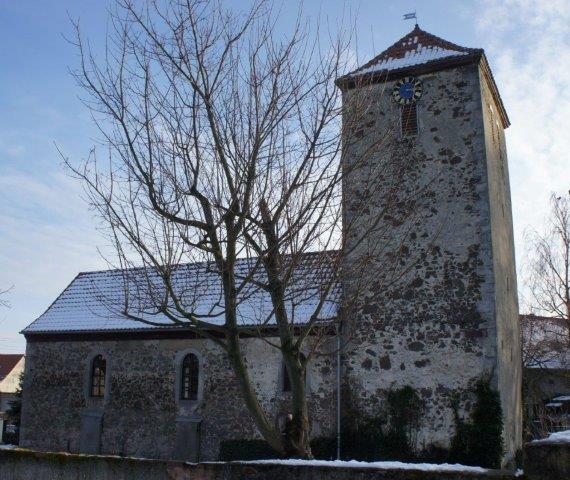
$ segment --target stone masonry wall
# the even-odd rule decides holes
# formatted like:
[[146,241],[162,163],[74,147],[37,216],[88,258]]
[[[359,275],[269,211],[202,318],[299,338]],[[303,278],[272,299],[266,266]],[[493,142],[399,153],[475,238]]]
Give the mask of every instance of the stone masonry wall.
[[[0,450],[0,479],[5,480],[75,480],[79,478],[83,480],[210,480],[291,480],[473,480],[478,479],[507,480],[522,479],[509,472],[492,470],[482,471],[465,470],[445,471],[413,469],[401,469],[389,467],[354,465],[332,465],[326,462],[317,465],[264,463],[246,462],[188,464],[180,462],[97,456],[53,454],[22,450]],[[532,480],[546,480],[547,477],[536,476]]]
[[[176,444],[176,420],[181,415],[192,415],[201,419],[200,460],[217,460],[220,440],[258,437],[257,431],[243,403],[231,368],[220,348],[205,340],[161,340],[70,341],[56,342],[28,342],[21,439],[22,446],[49,451],[80,452],[81,414],[87,411],[102,411],[101,453],[154,458],[175,458]],[[279,352],[260,339],[247,339],[244,344],[251,376],[264,407],[277,422],[287,413],[286,395],[281,390],[281,365]],[[309,381],[312,435],[331,435],[334,428],[335,369],[333,356],[315,357],[310,367]],[[201,357],[202,401],[188,409],[178,405],[176,398],[176,365],[181,353],[189,349],[198,352]],[[87,384],[91,358],[100,353],[107,359],[108,391],[104,399],[89,398]]]
[[[345,311],[346,321],[354,327],[348,335],[352,348],[346,355],[347,390],[351,408],[371,416],[382,415],[385,396],[390,389],[411,385],[422,397],[424,404],[416,440],[418,449],[434,446],[447,447],[455,429],[452,404],[457,401],[460,413],[466,415],[472,404],[472,388],[479,379],[489,379],[498,386],[497,321],[504,321],[496,313],[496,298],[505,292],[497,289],[494,271],[491,212],[496,200],[489,191],[479,69],[477,65],[467,65],[417,77],[423,82],[423,95],[418,103],[419,134],[412,138],[401,138],[399,132],[399,108],[390,96],[393,82],[368,86],[344,92],[345,106],[359,105],[357,123],[350,114],[345,117],[345,135],[357,138],[344,155],[348,170],[368,152],[374,152],[362,167],[350,172],[345,185],[345,226],[347,237],[345,296],[354,305]],[[504,344],[498,347],[510,350],[512,338],[503,334]],[[377,152],[372,145],[377,138],[384,138],[384,145]],[[353,269],[364,257],[367,269]],[[508,390],[509,385],[503,381],[499,386]],[[366,234],[366,241],[357,243]]]
[[519,318],[512,213],[506,144],[504,129],[498,114],[498,108],[491,94],[488,79],[480,69],[481,94],[486,144],[486,163],[490,202],[493,266],[496,297],[495,311],[497,330],[497,348],[498,356],[496,378],[496,387],[500,392],[505,426],[504,437],[507,461],[514,460],[522,447],[522,365],[521,336]]

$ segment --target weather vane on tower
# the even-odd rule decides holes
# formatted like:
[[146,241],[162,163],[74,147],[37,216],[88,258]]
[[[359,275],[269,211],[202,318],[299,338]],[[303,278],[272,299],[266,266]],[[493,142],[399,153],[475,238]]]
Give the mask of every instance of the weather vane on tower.
[[416,10],[415,12],[404,14],[403,15],[403,20],[410,20],[415,19],[415,25],[418,26]]

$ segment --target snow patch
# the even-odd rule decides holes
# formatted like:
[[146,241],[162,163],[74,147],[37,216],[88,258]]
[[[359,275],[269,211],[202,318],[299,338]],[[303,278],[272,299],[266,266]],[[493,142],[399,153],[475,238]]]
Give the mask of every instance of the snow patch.
[[406,67],[423,64],[435,60],[457,56],[467,55],[469,53],[456,50],[451,50],[433,46],[424,46],[418,43],[416,49],[412,50],[406,52],[404,58],[386,58],[379,62],[364,69],[356,71],[353,75],[359,75],[372,72],[390,70],[394,70]]
[[[80,273],[40,317],[24,329],[24,333],[136,330],[176,327],[172,320],[157,310],[156,305],[166,297],[164,284],[157,272],[149,268]],[[286,293],[285,305],[291,324],[306,324],[318,310],[318,320],[327,321],[336,317],[340,294],[340,285],[335,284],[329,292],[326,298],[322,299],[324,288],[332,276],[329,264],[323,254],[306,254],[295,268]],[[178,266],[172,273],[171,283],[181,303],[199,319],[212,325],[223,325],[225,321],[224,296],[220,277],[213,265],[206,263],[192,263]],[[268,292],[245,280],[250,276],[263,283],[266,275],[254,259],[238,259],[236,263],[236,276],[242,284],[237,308],[238,324],[245,326],[275,325],[271,300]],[[145,323],[128,318],[123,313],[126,303],[130,313],[150,323]],[[184,326],[189,322],[181,316],[177,320]],[[169,299],[171,312],[177,312],[173,304]]]
[[532,444],[561,444],[570,443],[570,430],[564,430],[566,431],[557,432],[550,434],[549,437],[543,439],[537,440],[530,442]]
[[254,464],[271,464],[297,466],[314,466],[344,468],[368,468],[390,470],[388,469],[409,470],[416,470],[442,472],[464,472],[487,473],[487,469],[480,467],[467,466],[458,464],[439,464],[417,463],[407,463],[395,461],[367,462],[353,460],[347,461],[336,460],[332,461],[318,460],[286,459],[288,460],[265,460],[237,462],[235,463]]

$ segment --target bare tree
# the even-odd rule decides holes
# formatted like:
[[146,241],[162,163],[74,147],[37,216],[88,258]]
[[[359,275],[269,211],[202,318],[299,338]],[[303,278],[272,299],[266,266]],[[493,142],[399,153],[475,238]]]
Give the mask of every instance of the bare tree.
[[[90,201],[108,229],[125,279],[121,315],[152,325],[181,325],[218,344],[227,354],[246,405],[262,437],[281,454],[311,457],[305,375],[307,365],[339,321],[330,311],[339,298],[339,275],[365,268],[365,255],[360,264],[343,265],[348,225],[342,225],[341,187],[348,174],[368,164],[366,160],[383,152],[374,165],[384,180],[367,186],[367,195],[377,195],[382,187],[383,209],[367,228],[376,233],[391,226],[394,216],[384,225],[382,218],[398,201],[399,211],[414,212],[398,194],[398,183],[409,169],[400,152],[389,155],[390,132],[383,132],[347,164],[341,161],[345,149],[358,140],[372,102],[371,97],[353,95],[350,116],[343,119],[341,93],[334,83],[346,70],[351,36],[329,35],[323,47],[324,32],[310,28],[301,15],[287,38],[275,35],[275,15],[269,4],[260,0],[247,13],[232,13],[217,2],[200,0],[148,2],[142,8],[129,0],[120,0],[112,18],[113,29],[102,61],[97,60],[76,29],[81,65],[74,75],[87,94],[85,100],[109,150],[108,158],[100,160],[94,151],[82,166],[67,164],[84,182]],[[261,405],[250,378],[241,346],[245,335],[261,337],[281,352],[290,379],[292,416],[285,437]],[[254,314],[239,307],[261,295],[271,307]],[[213,277],[219,286],[219,298],[205,306],[201,299],[216,289],[205,280]],[[380,242],[368,250],[371,257],[388,246],[398,252],[393,239],[385,245]],[[398,255],[392,256],[395,265],[400,265]],[[186,282],[191,275],[202,281]],[[273,336],[263,334],[272,328]]]
[[528,361],[537,361],[537,356],[544,358],[565,356],[570,348],[570,193],[563,196],[551,195],[551,212],[545,232],[541,234],[535,231],[530,235],[529,244],[530,259],[529,264],[528,284],[530,295],[527,301],[529,311],[535,314],[523,316],[523,332],[525,336],[523,343]]
[[523,359],[523,365],[527,370],[524,376],[523,386],[525,393],[525,426],[529,438],[542,437],[552,431],[553,425],[560,424],[563,418],[560,413],[555,411],[543,404],[544,393],[540,386],[544,376],[530,373],[535,369],[566,369],[570,358],[570,195],[560,196],[552,195],[550,200],[551,204],[551,212],[545,231],[541,233],[534,231],[529,234],[527,249],[529,253],[529,260],[525,266],[527,270],[526,284],[528,288],[528,296],[524,299],[528,313],[521,316],[521,324]]
[[12,289],[12,287],[9,288],[5,290],[0,290],[0,307],[10,308],[10,303],[6,297],[6,296]]
[[568,347],[568,343],[566,339],[567,322],[564,318],[539,316],[531,314],[521,315],[521,326],[523,358],[523,366],[526,368],[547,368],[565,363],[562,357]]

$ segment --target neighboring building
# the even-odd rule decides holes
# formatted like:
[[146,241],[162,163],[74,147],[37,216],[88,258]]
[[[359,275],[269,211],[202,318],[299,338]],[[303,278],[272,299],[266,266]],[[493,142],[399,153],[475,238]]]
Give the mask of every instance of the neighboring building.
[[[400,277],[392,280],[384,267],[387,251],[372,255],[363,277],[345,277],[337,290],[358,301],[342,309],[344,317],[358,320],[343,357],[341,372],[343,411],[358,419],[377,414],[391,389],[411,385],[420,395],[425,406],[416,440],[417,448],[448,447],[455,430],[453,402],[459,400],[460,414],[467,416],[473,399],[472,392],[478,380],[487,380],[499,391],[504,415],[505,464],[512,464],[522,444],[521,355],[509,182],[504,131],[509,122],[483,50],[460,47],[417,28],[361,68],[337,81],[349,113],[356,98],[368,98],[365,115],[357,129],[360,140],[348,146],[344,161],[350,174],[343,189],[345,226],[356,219],[356,227],[348,238],[348,263],[367,257],[387,236],[367,227],[367,217],[353,215],[364,210],[371,216],[382,207],[385,173],[377,168],[386,152],[399,155],[406,174],[393,193],[405,199],[424,189],[425,194],[415,196],[414,217],[403,211],[394,211],[390,223],[391,248],[408,253],[411,267]],[[122,295],[123,271],[80,273],[44,314],[23,331],[28,343],[20,445],[31,448],[110,453],[152,457],[215,460],[222,440],[256,437],[256,430],[241,401],[230,366],[218,346],[179,328],[153,327],[133,322],[106,308],[110,299]],[[261,338],[247,338],[245,349],[251,376],[264,408],[278,420],[286,413],[287,395],[279,353]],[[336,369],[334,355],[317,356],[308,372],[312,436],[333,436],[336,423]],[[204,287],[201,305],[210,310],[219,300],[219,285],[200,264],[181,267],[181,276]],[[377,138],[386,138],[390,144],[358,170],[350,170],[351,162]],[[244,304],[243,318],[262,318],[269,307],[267,298],[259,295]],[[379,189],[378,197],[361,205],[362,191],[372,184]],[[338,291],[329,300],[328,318],[334,317]],[[320,285],[308,282],[306,303]],[[297,322],[304,322],[302,303]],[[310,257],[302,268],[311,269]]]
[[24,370],[25,360],[23,354],[0,354],[0,417],[4,418],[5,412],[10,408],[10,402],[15,399],[15,394],[20,384],[20,375]]
[[570,337],[568,320],[561,318],[530,315],[521,315],[521,320],[523,339],[523,363],[524,367],[523,380],[523,392],[526,415],[526,435],[531,438],[543,438],[552,432],[570,429]]

